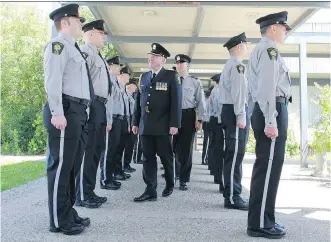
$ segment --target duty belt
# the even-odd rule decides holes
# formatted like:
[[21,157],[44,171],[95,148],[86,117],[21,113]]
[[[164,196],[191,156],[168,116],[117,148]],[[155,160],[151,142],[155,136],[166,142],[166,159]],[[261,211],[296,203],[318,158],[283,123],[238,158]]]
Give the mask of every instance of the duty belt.
[[190,112],[195,111],[195,108],[190,108],[186,109],[182,109],[182,112]]
[[128,117],[124,115],[113,115],[114,120],[115,119],[124,120],[128,119]]
[[286,105],[288,105],[289,101],[286,97],[282,97],[278,96],[277,98],[276,96],[276,102],[283,103]]
[[96,96],[96,99],[95,100],[100,102],[104,104],[108,103],[107,102],[107,98],[99,97],[101,96]]
[[84,99],[79,98],[64,94],[62,94],[62,97],[78,103],[81,104],[88,106],[90,105],[90,100]]

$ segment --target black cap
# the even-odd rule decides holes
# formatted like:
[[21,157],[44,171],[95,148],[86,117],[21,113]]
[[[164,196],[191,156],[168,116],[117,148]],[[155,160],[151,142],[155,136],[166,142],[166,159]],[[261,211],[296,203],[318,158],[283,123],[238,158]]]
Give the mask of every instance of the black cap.
[[49,18],[54,21],[60,20],[61,18],[66,17],[76,17],[80,18],[80,22],[83,23],[84,23],[86,19],[82,17],[79,16],[79,12],[78,11],[79,5],[77,4],[67,4],[69,5],[65,5],[55,10],[49,14]]
[[93,21],[84,25],[82,28],[83,31],[86,32],[90,30],[96,29],[99,30],[104,31],[106,35],[106,33],[104,29],[104,20],[95,20],[97,21]]
[[216,74],[210,78],[212,80],[216,82],[217,83],[219,83],[220,78],[221,74]]
[[211,91],[209,90],[207,90],[203,93],[205,93],[205,97],[207,98],[211,95]]
[[128,85],[129,84],[136,84],[137,86],[138,80],[137,78],[130,78]]
[[238,35],[233,37],[226,42],[223,46],[224,48],[225,46],[228,50],[234,47],[239,44],[240,44],[244,42],[248,42],[245,35],[245,32],[242,33]]
[[127,66],[123,67],[120,71],[120,74],[125,74],[125,73],[130,75],[131,73],[129,68],[127,67],[129,66]]
[[120,65],[120,57],[119,56],[115,56],[115,57],[107,59],[107,62],[109,65],[114,64]]
[[179,54],[175,56],[175,59],[176,63],[181,62],[185,62],[189,63],[191,62],[191,58],[188,56],[183,54]]
[[147,54],[159,55],[165,57],[163,58],[167,58],[171,56],[169,52],[161,45],[157,43],[153,43],[151,46],[152,48],[151,52]]
[[260,25],[260,29],[264,27],[269,26],[275,24],[282,24],[286,26],[286,30],[288,31],[292,29],[291,28],[287,23],[287,17],[288,13],[287,11],[283,11],[283,12],[276,13],[267,15],[256,20],[256,24],[258,24]]

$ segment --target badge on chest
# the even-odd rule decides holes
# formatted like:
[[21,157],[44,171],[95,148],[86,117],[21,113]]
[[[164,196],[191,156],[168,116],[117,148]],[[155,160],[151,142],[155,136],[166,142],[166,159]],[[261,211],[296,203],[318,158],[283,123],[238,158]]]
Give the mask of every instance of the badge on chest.
[[168,86],[167,83],[160,82],[156,82],[156,90],[161,91],[167,91],[168,90]]

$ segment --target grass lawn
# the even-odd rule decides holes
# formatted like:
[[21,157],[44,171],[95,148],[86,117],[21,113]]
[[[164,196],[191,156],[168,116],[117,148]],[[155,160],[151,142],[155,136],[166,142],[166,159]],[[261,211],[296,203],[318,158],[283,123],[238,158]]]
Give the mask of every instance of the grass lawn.
[[28,161],[24,162],[7,165],[4,165],[0,167],[1,171],[1,191],[3,191],[29,182],[37,179],[46,175],[45,161]]

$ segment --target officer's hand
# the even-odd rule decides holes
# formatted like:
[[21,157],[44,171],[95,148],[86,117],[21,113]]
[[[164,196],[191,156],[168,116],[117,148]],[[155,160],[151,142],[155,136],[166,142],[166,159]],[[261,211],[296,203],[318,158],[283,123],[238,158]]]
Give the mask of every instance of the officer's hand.
[[269,127],[265,127],[264,131],[267,137],[273,139],[277,138],[278,136],[278,129],[277,127],[273,128]]
[[140,129],[136,126],[133,126],[132,129],[133,134],[137,135],[139,130]]
[[196,131],[199,131],[201,128],[201,123],[199,122],[197,122],[195,126]]
[[240,129],[244,129],[246,126],[246,122],[238,122],[237,125]]
[[170,129],[169,133],[172,135],[176,135],[178,132],[178,128],[172,127],[170,127]]
[[111,124],[107,124],[106,129],[107,132],[111,131],[112,127],[112,125]]
[[67,125],[67,121],[64,115],[55,115],[57,116],[52,116],[51,121],[51,122],[54,126],[57,129],[61,130],[65,129],[65,128]]

